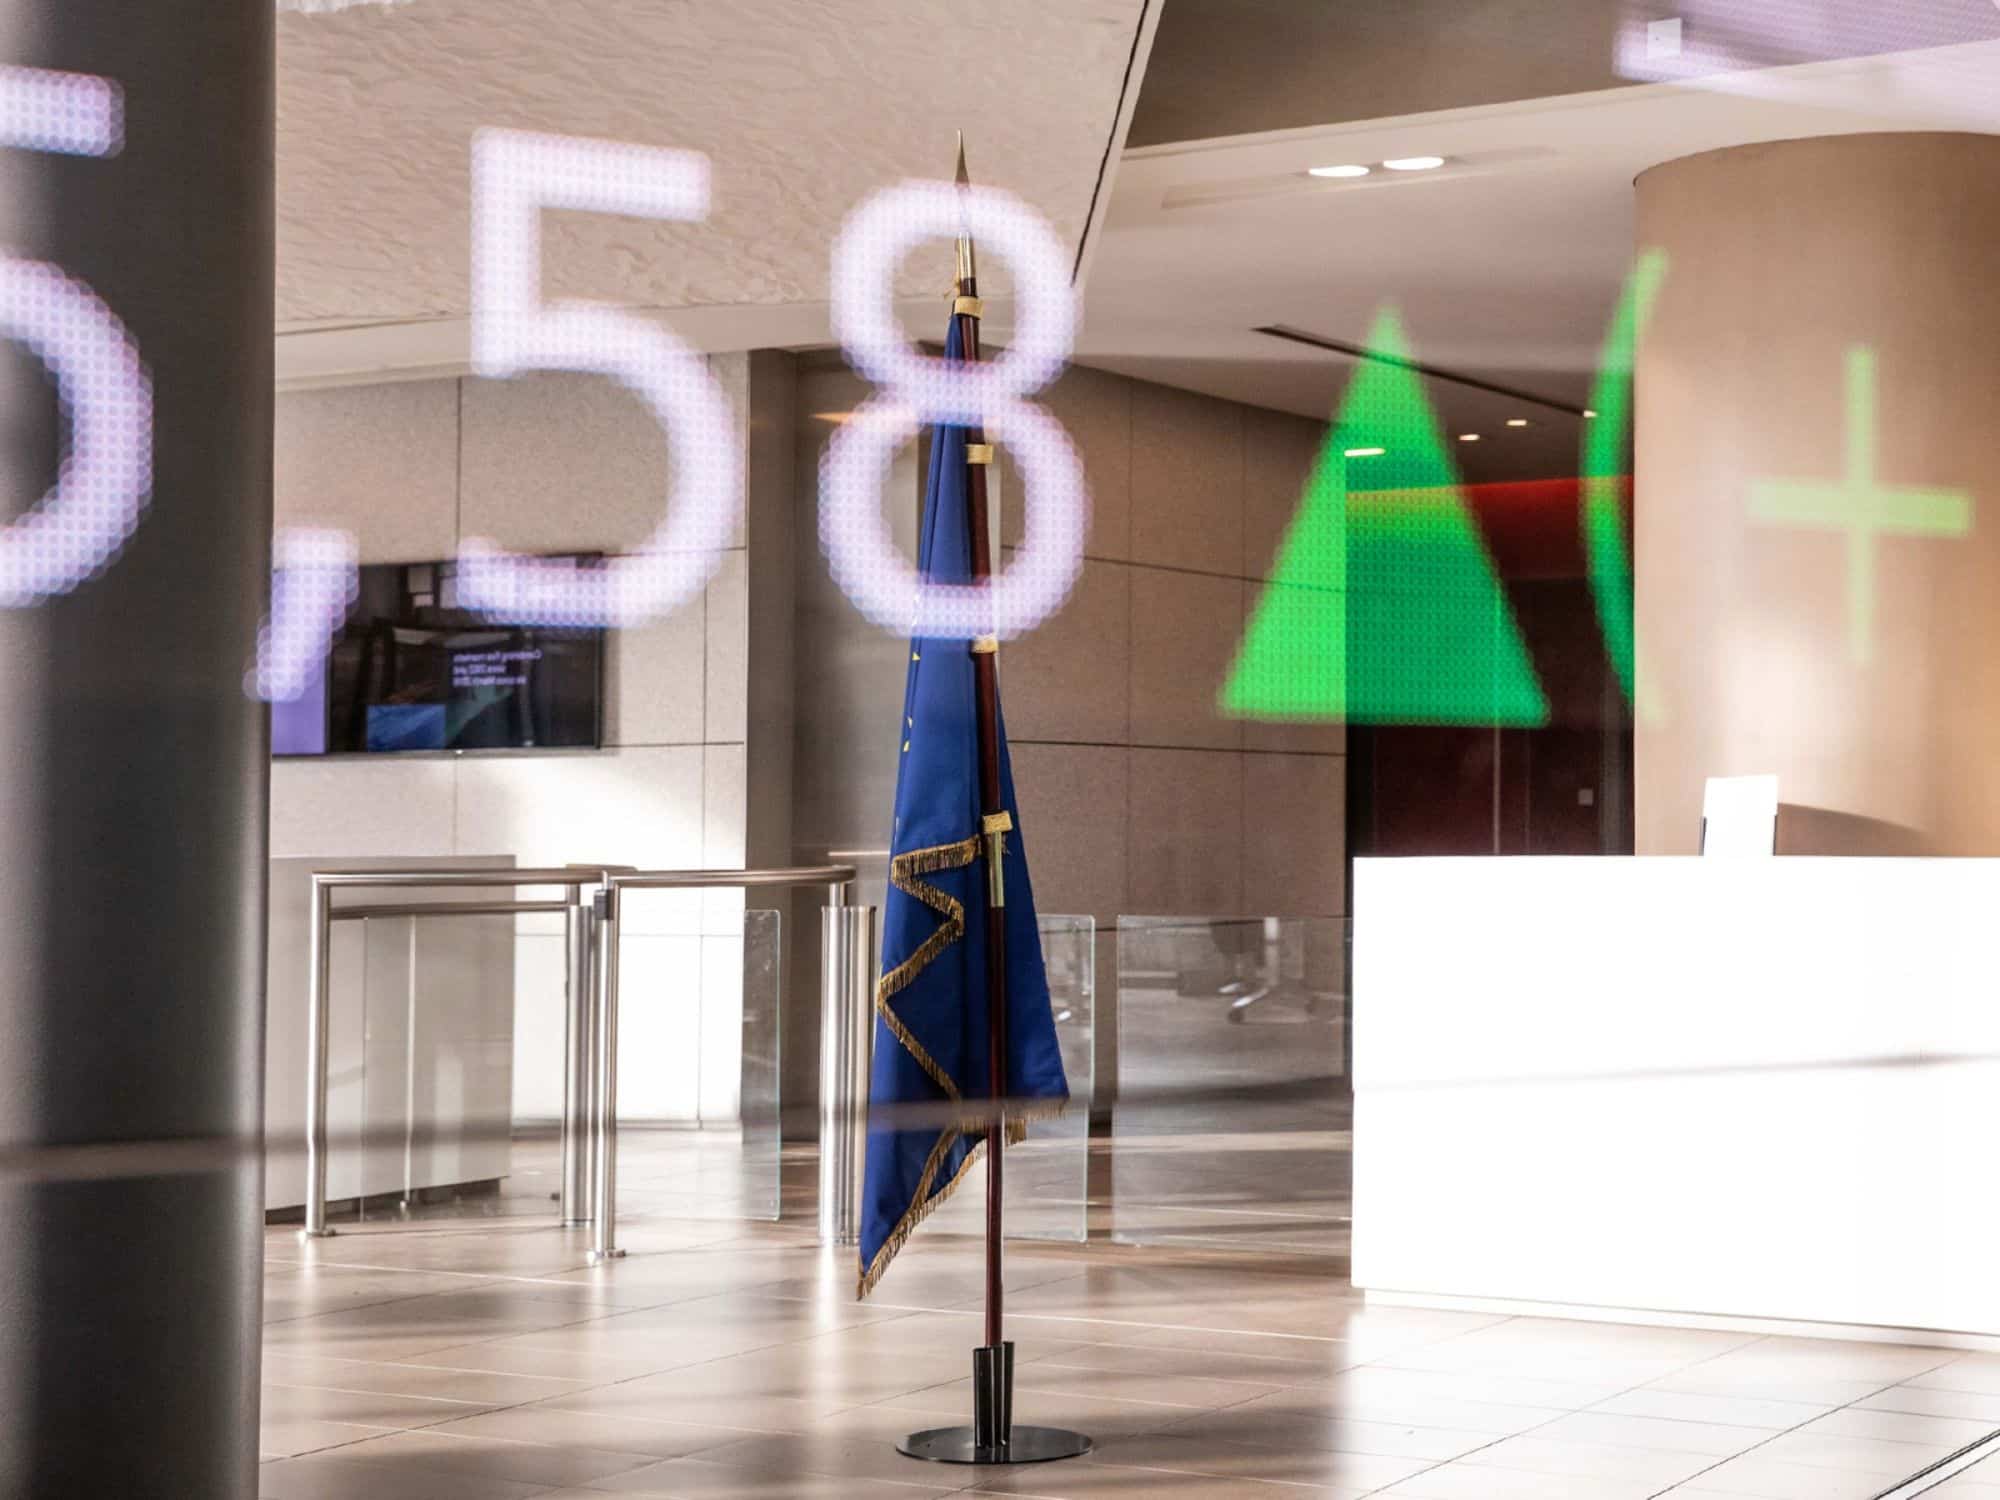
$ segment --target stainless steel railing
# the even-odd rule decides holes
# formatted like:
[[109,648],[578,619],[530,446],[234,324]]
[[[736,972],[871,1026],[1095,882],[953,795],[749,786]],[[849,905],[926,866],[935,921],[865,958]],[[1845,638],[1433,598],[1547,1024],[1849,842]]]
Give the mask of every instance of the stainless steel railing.
[[844,1246],[857,1244],[875,1020],[873,998],[879,962],[879,935],[873,906],[830,907],[822,912],[819,1172],[818,1225],[821,1244]]
[[[335,1232],[327,1224],[328,1116],[332,923],[365,918],[562,913],[566,916],[567,986],[561,1218],[566,1225],[593,1224],[592,1261],[623,1255],[616,1245],[616,1118],[620,896],[631,889],[711,889],[826,886],[829,907],[842,908],[856,869],[848,863],[750,870],[645,870],[603,865],[479,870],[330,869],[312,872],[308,994],[307,1185],[304,1237],[321,1239]],[[531,888],[560,887],[565,899],[336,905],[335,892],[345,888],[404,889]],[[843,1013],[869,1000],[846,993],[856,971],[850,966],[823,974],[824,1005]]]
[[[328,1115],[332,926],[335,921],[393,917],[500,915],[560,912],[566,915],[566,938],[571,961],[567,980],[565,1101],[562,1128],[563,1171],[560,1212],[564,1223],[582,1223],[588,1216],[589,1175],[587,1157],[594,1080],[589,1057],[591,939],[578,925],[587,922],[586,890],[602,886],[610,868],[601,866],[475,870],[330,869],[312,872],[309,958],[306,1123],[307,1184],[304,1238],[324,1238],[334,1233],[327,1223]],[[566,900],[335,904],[335,892],[342,889],[447,889],[522,888],[554,886],[565,890]]]
[[[595,1263],[624,1255],[616,1245],[616,1074],[621,897],[628,890],[826,886],[829,907],[844,907],[847,887],[856,878],[853,865],[827,865],[751,870],[637,871],[609,873],[598,898],[598,966],[596,1114],[592,1145],[595,1176],[593,1237],[590,1258]],[[823,984],[830,985],[833,977],[823,975]]]

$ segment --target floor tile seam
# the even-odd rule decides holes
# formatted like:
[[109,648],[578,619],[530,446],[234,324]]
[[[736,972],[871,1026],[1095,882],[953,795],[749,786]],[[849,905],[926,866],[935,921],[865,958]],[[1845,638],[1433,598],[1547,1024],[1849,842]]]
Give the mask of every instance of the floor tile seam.
[[[772,1465],[726,1464],[714,1459],[703,1459],[708,1462],[761,1478],[777,1481],[790,1481],[802,1476],[850,1484],[860,1480],[872,1485],[885,1485],[900,1488],[925,1488],[953,1493],[963,1493],[984,1482],[975,1467],[962,1479],[946,1470],[958,1468],[957,1465],[926,1464],[926,1468],[939,1471],[934,1479],[889,1480],[876,1475],[861,1476],[807,1467],[788,1468]],[[761,1436],[795,1437],[811,1435],[789,1434],[761,1434]],[[838,1443],[850,1440],[833,1439]],[[912,1464],[924,1461],[911,1459]]]
[[[1560,1408],[1566,1415],[1576,1414],[1586,1409],[1568,1402],[1499,1400],[1480,1397],[1449,1397],[1442,1399],[1464,1400],[1486,1405],[1517,1407],[1528,1410],[1547,1410]],[[1416,1376],[1437,1376],[1449,1379],[1461,1378],[1455,1372],[1419,1370],[1373,1361],[1367,1361],[1336,1372],[1334,1378],[1360,1371],[1375,1371]],[[1617,1400],[1631,1393],[1631,1388],[1601,1399]],[[1545,1382],[1526,1377],[1533,1384],[1557,1384],[1561,1382]],[[1494,1377],[1479,1376],[1474,1378],[1483,1380]]]
[[1887,1385],[1851,1399],[1789,1428],[1772,1433],[1764,1440],[1737,1454],[1721,1459],[1665,1490],[1658,1492],[1648,1500],[1656,1500],[1671,1493],[1672,1489],[1696,1484],[1701,1477],[1728,1463],[1746,1457],[1781,1437],[1791,1435],[1835,1412],[1852,1409],[1859,1402],[1881,1394],[1883,1390],[1893,1389],[1902,1382],[1892,1382]]
[[[260,1383],[265,1387],[290,1390],[338,1392],[347,1395],[365,1396],[446,1406],[475,1407],[464,1415],[476,1415],[499,1409],[485,1403],[464,1401],[454,1398],[421,1396],[403,1392],[374,1390],[353,1387],[329,1385],[301,1385],[295,1382],[265,1380]],[[323,1420],[341,1420],[336,1417]]]
[[[791,1431],[775,1434],[768,1428],[741,1428],[729,1422],[679,1422],[668,1416],[633,1416],[628,1412],[586,1412],[565,1406],[548,1406],[548,1402],[555,1402],[591,1392],[573,1392],[568,1396],[540,1396],[531,1402],[515,1402],[510,1406],[495,1406],[484,1412],[476,1412],[476,1416],[505,1416],[510,1412],[523,1412],[532,1406],[544,1406],[562,1416],[585,1416],[618,1422],[633,1422],[645,1428],[703,1428],[736,1434],[723,1442],[741,1442],[746,1438],[771,1438],[775,1436],[809,1436]],[[513,1442],[529,1442],[538,1446],[558,1446],[558,1444],[541,1444],[532,1438],[514,1438]],[[786,1400],[786,1398],[767,1398],[752,1396],[751,1400]],[[592,1390],[610,1390],[610,1386],[592,1386]],[[736,1400],[733,1395],[723,1400]],[[459,1418],[468,1422],[473,1418]]]
[[297,1454],[287,1455],[269,1462],[282,1462],[292,1458],[322,1457],[338,1452],[342,1449],[393,1435],[402,1429],[383,1429],[371,1431],[366,1437],[349,1438],[322,1448],[313,1449]]
[[[1009,1321],[1029,1320],[1093,1326],[1135,1328],[1144,1330],[1221,1336],[1267,1338],[1314,1344],[1341,1344],[1348,1341],[1332,1335],[1302,1334],[1137,1321],[1028,1311],[1009,1313]],[[940,1309],[910,1309],[914,1312],[934,1312],[955,1315],[976,1315],[976,1306]]]
[[[1632,1417],[1647,1420],[1685,1422],[1694,1425],[1740,1427],[1755,1431],[1784,1431],[1790,1428],[1755,1424],[1712,1417],[1678,1417],[1649,1412],[1605,1412],[1600,1409],[1607,1402],[1618,1401],[1633,1393],[1627,1392],[1612,1396],[1579,1411],[1583,1414]],[[1686,1395],[1696,1399],[1722,1401],[1743,1400],[1783,1406],[1816,1407],[1813,1417],[1805,1420],[1815,1420],[1843,1408],[1817,1403],[1786,1400],[1781,1398],[1753,1397],[1706,1396],[1699,1393],[1661,1392],[1668,1395]],[[1856,1400],[1867,1400],[1873,1397],[1861,1397]]]
[[309,1419],[295,1419],[309,1421],[318,1426],[328,1426],[349,1428],[365,1433],[367,1437],[355,1438],[345,1438],[322,1447],[302,1449],[294,1453],[266,1455],[262,1450],[260,1433],[259,1465],[280,1462],[290,1458],[311,1456],[349,1443],[368,1440],[375,1437],[391,1436],[400,1429],[379,1427],[368,1424],[327,1419]]
[[1097,1452],[1084,1456],[1084,1463],[1097,1470],[1167,1474],[1185,1478],[1208,1479],[1240,1484],[1245,1483],[1281,1489],[1286,1488],[1302,1489],[1317,1492],[1344,1487],[1318,1484],[1306,1481],[1284,1480],[1219,1473],[1210,1470],[1177,1468],[1156,1464],[1105,1462]]
[[[1578,1414],[1581,1408],[1572,1408],[1552,1416],[1549,1420],[1518,1432],[1504,1435],[1497,1438],[1492,1442],[1482,1444],[1466,1453],[1460,1454],[1439,1463],[1432,1464],[1416,1473],[1394,1482],[1399,1484],[1457,1463],[1466,1462],[1474,1459],[1474,1455],[1488,1450],[1513,1438],[1530,1435],[1566,1418]],[[1648,1382],[1642,1382],[1604,1399],[1613,1400],[1645,1388]],[[1384,1486],[1374,1490],[1366,1491],[1369,1496],[1383,1493],[1394,1486]],[[1709,1472],[1715,1465],[1709,1465],[1697,1471],[1697,1474]],[[1689,1477],[1676,1483],[1685,1483],[1696,1476]],[[1667,1493],[1666,1490],[1655,1492],[1655,1496]],[[1469,1466],[1474,1467],[1480,1466],[1474,1461]]]
[[[671,1366],[609,1381],[585,1384],[585,1390],[605,1389],[664,1374],[697,1370],[709,1365],[813,1341],[807,1340],[782,1340],[713,1356],[686,1364]],[[531,1405],[541,1401],[557,1399],[581,1392],[568,1392],[517,1404]],[[500,1342],[512,1335],[504,1335],[497,1339],[479,1341],[458,1347],[476,1347],[483,1343]],[[473,1371],[468,1373],[506,1373]],[[564,1378],[560,1377],[529,1377],[534,1378]]]
[[[755,1295],[773,1282],[748,1286],[695,1292],[685,1296],[673,1296],[662,1302],[641,1305],[602,1304],[612,1309],[606,1316],[619,1316],[659,1310],[671,1307],[685,1308],[694,1303]],[[787,1302],[795,1300],[809,1304],[815,1299],[788,1299],[768,1294],[767,1300],[773,1302]]]
[[[1143,1407],[1182,1412],[1195,1416],[1232,1408],[1236,1403],[1223,1407],[1214,1407],[1196,1404],[1156,1401],[1133,1397],[1098,1395],[1078,1391],[1022,1385],[1017,1380],[1015,1388],[1052,1396],[1081,1397],[1099,1401],[1114,1402],[1121,1406]],[[936,1383],[885,1398],[869,1405],[884,1405],[921,1395],[928,1391],[941,1391],[970,1378],[962,1375],[946,1382]]]
[[1921,1391],[1940,1391],[1958,1395],[1989,1396],[2000,1402],[2000,1391],[1982,1390],[1966,1387],[1939,1385],[1918,1386],[1911,1382],[1915,1379],[1934,1374],[1951,1367],[1949,1362],[1936,1370],[1921,1372],[1918,1377],[1910,1377],[1898,1382],[1888,1389],[1907,1389]]
[[[1952,1388],[1899,1386],[1890,1387],[1888,1392],[1879,1392],[1862,1400],[1875,1401],[1896,1390],[1928,1391],[1943,1395],[1985,1398],[1994,1402],[1996,1408],[2000,1408],[2000,1392],[1960,1390]],[[1932,1412],[1918,1411],[1896,1406],[1877,1406],[1862,1409],[1880,1411],[1888,1414],[1916,1416],[1936,1416],[1941,1414]],[[1962,1418],[1961,1420],[1983,1421],[1985,1418]]]
[[384,1298],[378,1301],[356,1302],[351,1305],[310,1313],[295,1314],[289,1317],[266,1320],[260,1325],[265,1328],[275,1328],[323,1317],[330,1317],[377,1308],[393,1306],[403,1303],[423,1300],[430,1297],[460,1295],[464,1289],[449,1291],[437,1291]]
[[[1065,1369],[1098,1376],[1129,1375],[1150,1379],[1171,1380],[1200,1380],[1218,1384],[1243,1385],[1259,1389],[1261,1395],[1275,1394],[1303,1382],[1267,1381],[1252,1380],[1231,1376],[1112,1370],[1066,1363],[1060,1354],[1031,1361],[1023,1365],[1024,1370],[1030,1363],[1036,1370]],[[1239,1404],[1231,1402],[1216,1410]]]
[[[297,1263],[304,1269],[323,1271],[376,1274],[432,1276],[460,1280],[500,1282],[521,1279],[520,1273],[485,1271],[462,1271],[361,1262],[310,1261]],[[576,1271],[592,1269],[588,1265],[540,1274],[549,1277],[572,1274]]]
[[[516,1449],[634,1459],[636,1468],[669,1461],[661,1457],[627,1450],[597,1448],[578,1445],[544,1443],[532,1440],[508,1438],[482,1434],[458,1434],[424,1428],[414,1429],[454,1443],[475,1444],[497,1444]],[[406,1468],[437,1470],[445,1467],[422,1458],[406,1459],[369,1457],[361,1461],[369,1463],[397,1463]],[[449,1468],[448,1472],[461,1475],[467,1471],[460,1468]],[[527,1480],[514,1482],[535,1483],[540,1481]],[[741,1440],[729,1438],[728,1443]],[[384,1441],[379,1438],[370,1441]],[[506,1476],[486,1476],[502,1478]]]

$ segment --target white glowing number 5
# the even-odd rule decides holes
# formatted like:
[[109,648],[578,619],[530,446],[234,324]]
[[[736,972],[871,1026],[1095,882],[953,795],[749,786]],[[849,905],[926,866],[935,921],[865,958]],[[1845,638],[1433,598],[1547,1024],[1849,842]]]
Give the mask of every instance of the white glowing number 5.
[[[820,533],[833,576],[866,616],[886,629],[934,638],[1016,637],[1032,630],[1064,601],[1081,570],[1089,502],[1079,462],[1060,422],[1022,398],[1057,377],[1072,346],[1074,311],[1068,268],[1054,232],[1021,200],[1000,190],[908,181],[876,196],[853,214],[836,242],[833,265],[833,322],[849,359],[887,393],[863,404],[835,435],[822,462]],[[881,504],[883,482],[895,452],[922,422],[975,426],[1007,448],[1022,472],[1026,494],[1023,540],[1010,566],[983,584],[946,584],[922,579],[895,547]],[[1013,270],[1017,319],[1006,353],[990,364],[966,365],[921,355],[910,346],[895,317],[891,288],[899,262],[920,243],[968,230],[983,251],[997,251]]]
[[[0,607],[27,607],[72,590],[110,566],[139,525],[151,493],[152,398],[149,378],[125,324],[84,284],[50,263],[0,257],[0,333],[31,351],[53,374],[70,426],[67,454],[55,482],[35,507],[0,530]],[[122,146],[122,97],[116,83],[100,77],[18,67],[0,67],[0,148],[83,156],[112,157]]]
[[608,306],[577,301],[544,303],[541,285],[541,216],[547,208],[698,222],[708,214],[708,160],[698,153],[601,140],[486,129],[474,138],[472,184],[472,365],[480,376],[505,377],[536,369],[602,374],[621,383],[648,406],[669,440],[673,503],[661,525],[637,552],[591,567],[509,554],[483,538],[461,544],[460,599],[465,605],[509,622],[580,626],[631,626],[667,613],[699,593],[733,539],[741,506],[741,468],[730,404],[699,355],[653,321]]

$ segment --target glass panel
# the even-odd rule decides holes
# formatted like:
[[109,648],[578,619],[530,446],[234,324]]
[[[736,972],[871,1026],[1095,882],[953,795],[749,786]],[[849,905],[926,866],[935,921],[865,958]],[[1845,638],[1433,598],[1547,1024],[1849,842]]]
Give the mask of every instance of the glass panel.
[[1095,920],[1088,916],[1040,914],[1038,921],[1057,1034],[1071,1095],[1070,1108],[1060,1117],[1029,1123],[1027,1139],[1009,1151],[1005,1184],[1008,1237],[1082,1242],[1087,1236],[1089,1121],[1093,1090],[1095,991]]
[[1120,1241],[1348,1254],[1351,1219],[1351,1099],[1347,1068],[1346,921],[1337,919],[1120,916],[1118,924],[1117,1040],[1111,1174],[1111,1237]]
[[[410,949],[417,923],[411,918],[372,918],[344,924],[358,936],[355,990],[359,1000],[358,1084],[346,1119],[329,1110],[332,1162],[343,1163],[347,1170],[329,1173],[329,1198],[349,1200],[354,1222],[398,1218],[413,1197],[409,1174],[412,1119],[410,1096]],[[330,1070],[330,1092],[343,1073],[336,1058]]]
[[[691,975],[684,961],[646,974],[647,983],[635,987],[633,965],[625,967],[620,1023],[645,1003],[671,1008],[673,1045],[693,1051],[695,1082],[693,1120],[628,1119],[621,1123],[618,1148],[620,1221],[649,1215],[709,1219],[778,1219],[780,1197],[779,1108],[780,913],[734,910],[717,901],[703,912],[698,945],[680,939],[674,951],[696,965]],[[621,1071],[621,1100],[627,1079],[647,1062],[625,1051]]]
[[[329,1074],[331,1155],[329,1199],[351,1223],[416,1218],[552,1213],[559,1155],[551,1132],[534,1133],[512,1150],[515,920],[499,916],[403,916],[335,924],[335,1045]],[[411,904],[450,905],[462,892],[396,893]],[[357,1034],[351,1051],[338,1044],[343,1004],[352,1006]]]
[[[1095,963],[1095,920],[1087,916],[1038,914],[1038,922],[1058,1037],[1071,1092],[1071,1106],[1061,1116],[1029,1123],[1027,1139],[1008,1151],[1005,1190],[1006,1238],[1082,1242],[1088,1231],[1089,1122],[1094,1085]],[[983,1166],[934,1218],[948,1232],[975,1235],[983,1232],[985,1182]]]

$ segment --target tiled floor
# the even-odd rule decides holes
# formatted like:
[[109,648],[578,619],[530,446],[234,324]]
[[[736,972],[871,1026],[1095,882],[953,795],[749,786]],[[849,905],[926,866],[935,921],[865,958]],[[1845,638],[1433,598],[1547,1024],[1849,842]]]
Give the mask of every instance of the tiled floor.
[[[1022,1496],[1286,1500],[1374,1495],[1456,1500],[1637,1500],[1648,1496],[1863,1500],[2000,1426],[2000,1357],[1920,1348],[1364,1307],[1324,1263],[1153,1248],[1016,1246],[1009,1257],[1010,1331],[1019,1344],[1017,1419],[1081,1426],[1101,1442],[1084,1462],[1001,1471],[942,1468],[901,1458],[891,1444],[904,1431],[966,1418],[968,1348],[979,1339],[977,1243],[926,1225],[869,1304],[854,1303],[848,1259],[825,1256],[802,1227],[631,1217],[627,1260],[586,1269],[583,1237],[530,1216],[365,1225],[304,1249],[283,1229],[268,1236],[263,1495],[269,1500],[600,1500],[607,1495],[714,1500],[900,1500],[957,1492]],[[1946,1500],[2000,1500],[2000,1472],[1987,1465],[1929,1492]]]

